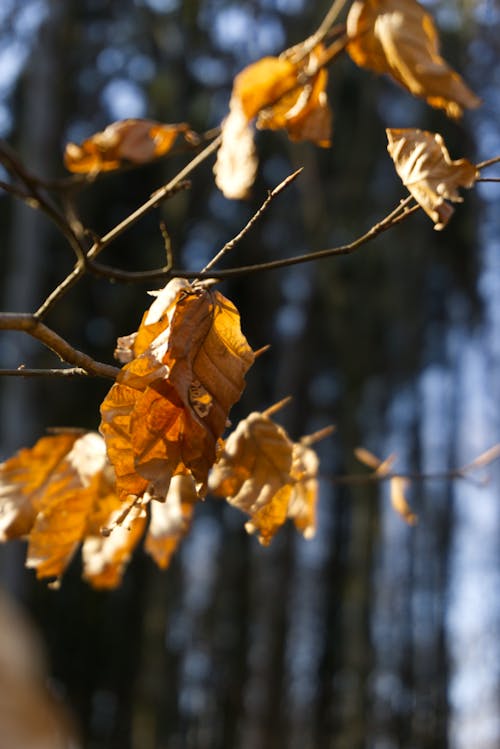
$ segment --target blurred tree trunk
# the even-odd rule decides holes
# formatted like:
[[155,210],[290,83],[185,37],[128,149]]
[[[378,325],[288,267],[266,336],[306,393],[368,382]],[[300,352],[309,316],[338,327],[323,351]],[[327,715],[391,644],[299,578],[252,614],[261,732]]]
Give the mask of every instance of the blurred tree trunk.
[[[29,171],[38,176],[52,177],[54,155],[59,152],[60,117],[61,99],[57,84],[61,74],[63,55],[61,34],[68,5],[57,0],[49,0],[47,14],[33,42],[19,92],[19,106],[16,147]],[[3,309],[14,312],[33,312],[42,300],[45,289],[47,265],[51,256],[49,242],[52,235],[47,218],[18,200],[14,200],[7,248],[8,264],[2,291]],[[29,444],[39,436],[41,413],[38,384],[36,380],[11,377],[2,379],[0,407],[1,451],[5,458],[21,447]],[[24,334],[5,334],[8,358],[2,365],[14,368],[20,365],[33,366],[40,345]],[[18,548],[4,547],[0,550],[5,584],[19,594],[21,562],[21,554]]]

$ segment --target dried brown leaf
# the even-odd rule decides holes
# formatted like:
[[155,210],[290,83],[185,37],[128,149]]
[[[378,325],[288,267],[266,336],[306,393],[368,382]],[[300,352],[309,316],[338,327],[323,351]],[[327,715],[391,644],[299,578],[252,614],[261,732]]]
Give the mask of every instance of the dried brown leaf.
[[216,184],[227,199],[243,199],[248,197],[256,176],[258,164],[254,140],[253,130],[246,117],[239,99],[233,96],[230,103],[230,113],[224,121],[222,127],[222,142],[218,151],[214,171]]
[[198,500],[198,497],[195,484],[191,476],[177,475],[172,478],[165,501],[161,503],[153,500],[150,505],[150,523],[145,542],[145,549],[152,557],[160,568],[165,569],[169,566],[172,556],[187,533],[190,527],[195,504]]
[[390,479],[390,491],[391,503],[395,511],[410,525],[415,525],[418,521],[418,517],[412,510],[406,498],[406,494],[405,493],[410,483],[405,478],[396,476]]
[[228,438],[221,456],[211,473],[209,480],[209,488],[215,495],[226,497],[229,503],[250,515],[251,520],[246,525],[248,532],[258,531],[260,542],[265,545],[269,544],[276,532],[286,520],[292,491],[292,472],[293,445],[283,429],[264,414],[254,412],[238,425]]
[[31,448],[24,448],[0,466],[0,541],[21,537],[29,533],[35,520],[42,499],[47,488],[59,473],[67,455],[79,435],[72,433],[62,433],[57,435],[43,437]]
[[463,108],[476,108],[481,102],[439,54],[439,39],[432,18],[416,0],[355,0],[349,12],[347,22],[347,31],[351,41],[346,49],[355,63],[378,73],[387,73],[414,95],[425,99],[431,106],[444,109],[450,117],[461,117]]
[[85,538],[82,549],[83,567],[83,577],[96,589],[113,589],[120,584],[125,569],[144,532],[146,524],[146,512],[142,504],[132,503],[123,523],[123,504],[114,493],[109,493],[101,497],[92,514],[88,519]]
[[37,504],[37,515],[29,536],[26,566],[35,569],[38,578],[53,577],[60,578],[84,536],[88,517],[104,486],[106,491],[111,491],[108,479],[103,480],[103,473],[107,465],[105,446],[102,437],[96,433],[90,432],[76,440],[64,459],[53,474]]
[[189,141],[193,136],[186,123],[172,124],[163,124],[151,120],[135,119],[127,119],[112,123],[103,131],[95,134],[78,145],[70,142],[66,147],[64,159],[66,167],[72,172],[90,174],[118,169],[125,162],[136,164],[146,163],[167,153],[173,146],[180,133]]
[[316,531],[316,509],[318,490],[317,476],[319,465],[319,461],[315,451],[302,443],[293,443],[293,459],[291,472],[294,482],[288,508],[288,518],[292,519],[297,529],[307,539],[313,538]]
[[[134,357],[123,369],[101,407],[102,419],[101,430],[107,442],[109,458],[116,470],[118,491],[123,498],[129,494],[141,495],[147,488],[153,496],[165,497],[172,475],[191,474],[199,486],[200,493],[204,492],[209,469],[216,459],[219,439],[225,428],[229,409],[240,397],[244,387],[244,376],[253,361],[253,353],[241,332],[238,312],[232,303],[218,292],[201,285],[193,285],[175,278],[160,293],[144,318],[137,335],[130,345]],[[135,475],[138,486],[134,486]]]
[[450,157],[442,137],[438,134],[416,129],[387,129],[388,149],[399,176],[415,199],[434,222],[436,230],[441,230],[446,226],[454,210],[445,199],[460,203],[462,199],[457,191],[459,187],[472,187],[479,176],[479,172],[473,164],[466,159],[452,160]]

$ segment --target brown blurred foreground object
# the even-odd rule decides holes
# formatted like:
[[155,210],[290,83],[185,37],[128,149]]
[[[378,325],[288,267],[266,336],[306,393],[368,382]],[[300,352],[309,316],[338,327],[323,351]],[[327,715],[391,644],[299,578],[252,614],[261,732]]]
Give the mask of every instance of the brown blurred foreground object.
[[0,749],[79,749],[80,745],[76,738],[66,714],[51,696],[46,686],[47,675],[41,645],[34,630],[15,604],[4,592],[0,590]]

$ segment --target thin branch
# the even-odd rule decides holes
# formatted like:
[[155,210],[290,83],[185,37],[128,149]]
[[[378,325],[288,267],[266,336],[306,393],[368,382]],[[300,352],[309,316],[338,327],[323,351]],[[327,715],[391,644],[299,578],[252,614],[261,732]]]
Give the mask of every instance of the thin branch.
[[309,37],[305,41],[303,45],[306,54],[307,54],[326,37],[332,26],[336,21],[346,2],[346,0],[334,0],[329,10],[317,30]]
[[216,254],[202,270],[201,273],[206,273],[213,268],[213,266],[235,247],[251,229],[254,225],[263,215],[275,197],[276,197],[294,181],[295,181],[303,170],[303,167],[288,176],[278,185],[272,191],[268,191],[268,194],[261,206],[255,213],[239,233],[223,246],[221,250]]
[[78,263],[85,267],[85,250],[65,215],[61,213],[54,203],[40,192],[38,179],[29,172],[7,144],[3,140],[0,144],[0,159],[10,174],[22,182],[26,188],[25,195],[19,190],[10,190],[31,208],[42,211],[57,227],[66,238],[77,258]]
[[154,192],[150,198],[103,237],[95,241],[85,257],[85,265],[78,263],[68,275],[49,295],[34,314],[37,319],[42,320],[49,311],[79,279],[87,269],[94,271],[101,275],[106,275],[106,270],[102,271],[90,262],[113,241],[152,209],[156,207],[163,201],[182,189],[186,189],[189,183],[185,179],[193,170],[217,149],[222,138],[219,136],[198,154],[171,180],[165,185]]
[[500,163],[500,156],[495,157],[476,164],[476,168],[480,170],[488,167],[495,164]]
[[77,350],[51,329],[39,321],[35,315],[23,313],[0,313],[0,330],[10,330],[24,332],[40,341],[57,355],[62,361],[84,370],[90,375],[108,378],[115,380],[120,370],[113,366],[96,361],[86,354]]
[[80,367],[53,368],[49,369],[41,369],[27,368],[22,365],[15,369],[0,369],[0,376],[40,377],[41,376],[60,376],[64,377],[81,376],[89,376],[89,371]]
[[364,456],[373,459],[372,466],[378,461],[378,467],[374,471],[364,474],[348,474],[333,476],[321,476],[335,485],[359,485],[379,483],[396,479],[403,479],[411,481],[444,480],[465,480],[472,481],[482,487],[487,482],[483,479],[475,480],[470,474],[487,466],[500,458],[500,443],[497,443],[479,455],[470,462],[451,470],[431,473],[411,472],[395,472],[379,469],[383,465],[387,465],[394,456],[389,456],[389,458],[383,461],[374,456],[363,448],[357,448],[357,453],[363,452]]
[[93,272],[118,282],[130,283],[141,282],[147,283],[172,277],[201,280],[206,279],[223,279],[236,277],[262,271],[272,270],[334,256],[352,254],[360,247],[420,209],[418,204],[408,207],[413,198],[409,196],[398,204],[396,208],[359,238],[348,244],[302,255],[271,261],[264,263],[221,270],[197,271],[189,271],[167,267],[160,268],[152,271],[127,271],[95,263],[91,265]]

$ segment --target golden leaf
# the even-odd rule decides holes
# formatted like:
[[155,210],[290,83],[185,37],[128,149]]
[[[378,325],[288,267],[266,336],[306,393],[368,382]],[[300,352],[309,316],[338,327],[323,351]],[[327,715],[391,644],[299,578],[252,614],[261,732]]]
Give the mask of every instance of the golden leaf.
[[292,519],[297,529],[307,539],[313,538],[316,531],[316,509],[318,490],[317,474],[319,466],[319,462],[316,452],[306,445],[299,442],[293,444],[293,459],[291,472],[294,482],[288,508],[288,518]]
[[[319,66],[323,47],[319,46],[296,65],[296,84],[293,90],[286,93],[274,103],[260,111],[257,120],[257,128],[262,129],[285,129],[291,140],[297,141],[309,140],[322,147],[327,147],[331,146],[332,115],[328,102],[326,91],[328,80],[328,73],[326,69]],[[294,48],[296,54],[301,48]]]
[[[37,578],[61,576],[83,538],[87,523],[87,519],[98,496],[103,489],[103,472],[107,464],[104,441],[100,435],[90,432],[76,440],[64,459],[53,473],[37,503],[37,515],[30,533],[26,562],[26,566],[36,569]],[[111,491],[109,483],[113,480],[111,476],[104,484],[106,493]]]
[[101,497],[87,523],[86,534],[82,549],[83,567],[83,577],[96,589],[111,589],[116,587],[120,584],[125,568],[142,536],[146,525],[146,513],[142,504],[132,503],[123,522],[123,504],[114,493],[110,493]]
[[225,497],[230,504],[250,515],[251,520],[245,525],[249,532],[258,531],[260,542],[265,545],[269,544],[276,532],[286,520],[292,492],[292,473],[293,445],[283,428],[276,424],[266,414],[254,412],[238,424],[235,430],[229,435],[220,458],[212,470],[209,480],[209,489],[217,495]]
[[481,102],[439,54],[439,39],[432,18],[416,0],[355,0],[349,12],[347,22],[347,32],[351,41],[346,49],[355,63],[378,73],[387,73],[414,95],[425,99],[431,106],[444,109],[450,117],[461,117],[463,108],[476,108]]
[[390,479],[390,489],[391,503],[395,511],[398,512],[409,525],[415,525],[418,521],[417,515],[412,510],[405,496],[405,492],[408,487],[408,482],[405,478],[396,476]]
[[445,199],[457,202],[462,202],[457,187],[472,187],[479,175],[475,166],[466,159],[451,160],[441,135],[415,129],[387,129],[388,150],[394,162],[399,176],[415,199],[434,222],[436,230],[441,230],[446,226],[454,210]]
[[0,541],[21,537],[29,533],[35,520],[40,504],[49,485],[58,476],[67,454],[79,436],[74,433],[64,433],[41,438],[32,448],[24,448],[0,466]]
[[243,199],[247,197],[255,180],[258,165],[253,133],[239,99],[233,96],[230,103],[230,112],[222,124],[222,142],[218,151],[214,171],[216,184],[227,199]]
[[125,119],[111,124],[103,131],[95,134],[78,145],[74,143],[67,144],[64,159],[67,170],[76,173],[95,174],[101,171],[108,171],[118,169],[124,161],[136,164],[144,164],[167,153],[172,147],[179,134],[183,133],[186,140],[190,140],[194,137],[186,123],[172,124],[162,124],[151,120],[133,119]]
[[152,557],[160,568],[165,569],[169,566],[171,558],[181,541],[189,530],[195,504],[198,500],[198,497],[195,484],[191,476],[183,475],[177,475],[172,478],[168,491],[165,502],[151,501],[150,506],[150,523],[145,542],[145,549]]
[[243,198],[247,196],[254,181],[257,168],[253,135],[248,123],[256,116],[258,129],[286,130],[291,140],[300,141],[309,140],[322,147],[330,146],[332,119],[326,92],[328,73],[321,65],[323,49],[319,44],[313,51],[306,54],[301,44],[285,52],[279,57],[266,57],[248,66],[235,77],[230,103],[230,112],[222,126],[222,142],[214,169],[217,184],[227,198]]
[[[134,358],[124,366],[115,384],[101,406],[102,419],[101,430],[107,442],[109,458],[116,470],[118,491],[122,497],[131,494],[141,495],[147,487],[152,496],[165,497],[172,475],[190,473],[198,484],[200,493],[204,492],[209,469],[216,459],[218,441],[225,428],[229,409],[240,397],[244,387],[244,375],[255,357],[240,329],[239,315],[234,305],[219,293],[201,285],[193,285],[175,278],[159,294],[143,320],[137,335],[130,344]],[[137,491],[133,484],[135,473],[139,478]]]
[[282,57],[265,57],[242,70],[236,77],[234,81],[232,96],[240,102],[244,114],[248,121],[254,118],[263,108],[275,104],[284,95],[296,88],[298,84],[297,78],[298,74],[297,66],[291,61]]

